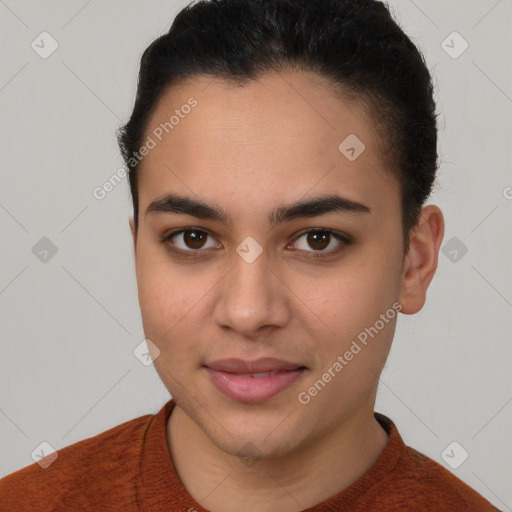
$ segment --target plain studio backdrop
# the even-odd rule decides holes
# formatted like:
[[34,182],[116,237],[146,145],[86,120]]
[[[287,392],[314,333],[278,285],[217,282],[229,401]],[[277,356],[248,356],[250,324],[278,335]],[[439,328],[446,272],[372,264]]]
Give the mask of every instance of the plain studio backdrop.
[[[43,441],[59,449],[144,414],[155,413],[170,398],[152,365],[146,366],[134,355],[144,338],[137,296],[131,235],[128,220],[133,211],[126,178],[100,200],[92,193],[123,166],[114,132],[128,118],[134,99],[140,54],[153,39],[167,31],[177,12],[189,2],[174,0],[56,1],[0,0],[1,61],[0,75],[1,147],[0,230],[1,240],[0,281],[1,341],[0,378],[0,477],[34,462],[32,455]],[[438,184],[429,202],[439,205],[445,215],[446,227],[437,273],[431,285],[424,308],[414,316],[400,315],[390,357],[382,374],[376,408],[393,419],[406,442],[446,467],[502,510],[512,510],[512,437],[512,378],[510,374],[512,319],[511,235],[512,207],[511,139],[512,133],[512,1],[394,0],[389,4],[402,27],[425,55],[434,76],[440,124],[439,141],[440,168]]]

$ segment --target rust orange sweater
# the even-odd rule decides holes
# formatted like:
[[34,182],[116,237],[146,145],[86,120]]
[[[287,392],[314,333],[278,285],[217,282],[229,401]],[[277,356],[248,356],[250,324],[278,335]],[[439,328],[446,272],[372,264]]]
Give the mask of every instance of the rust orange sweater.
[[[166,440],[166,422],[175,404],[171,398],[156,415],[145,415],[59,450],[57,457],[45,470],[36,462],[0,479],[0,512],[92,511],[206,512],[189,494],[176,473]],[[340,493],[307,510],[308,512],[373,511],[385,512],[389,511],[482,512],[499,510],[442,466],[412,448],[406,446],[392,421],[381,413],[375,413],[375,417],[388,433],[390,440],[378,460],[366,474]]]

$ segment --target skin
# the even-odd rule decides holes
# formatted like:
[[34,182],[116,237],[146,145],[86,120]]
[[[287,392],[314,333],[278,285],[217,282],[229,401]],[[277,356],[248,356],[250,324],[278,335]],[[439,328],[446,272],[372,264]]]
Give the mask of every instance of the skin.
[[[167,424],[168,446],[179,476],[193,499],[212,512],[292,512],[306,509],[342,491],[368,471],[385,448],[389,438],[373,416],[378,380],[392,343],[396,316],[305,406],[296,397],[315,383],[350,346],[357,335],[398,302],[403,314],[414,314],[423,307],[428,287],[435,272],[444,231],[443,213],[436,205],[425,206],[404,256],[398,183],[386,168],[374,122],[359,105],[340,100],[324,85],[305,72],[268,73],[256,81],[239,88],[212,77],[195,78],[166,91],[149,120],[147,134],[194,96],[199,105],[144,157],[139,168],[139,226],[129,219],[133,236],[138,293],[145,335],[161,350],[154,367],[177,404]],[[269,356],[296,362],[309,368],[296,384],[263,403],[253,404],[231,401],[214,387],[202,366],[208,361],[230,357],[252,360]],[[371,214],[336,213],[292,220],[271,229],[266,219],[271,209],[305,198],[334,192],[370,207]],[[233,217],[233,225],[181,215],[160,213],[145,215],[146,207],[169,191],[220,205]],[[184,251],[202,251],[203,256],[197,259],[174,256],[158,238],[168,231],[193,227],[209,232],[201,246],[180,234],[172,242]],[[335,255],[309,260],[312,253],[328,253],[341,244],[334,238],[322,246],[299,232],[313,228],[327,228],[350,235],[354,241]],[[337,148],[351,132],[364,142],[366,150],[351,163]],[[257,241],[264,252],[250,265],[235,250],[248,235]]]

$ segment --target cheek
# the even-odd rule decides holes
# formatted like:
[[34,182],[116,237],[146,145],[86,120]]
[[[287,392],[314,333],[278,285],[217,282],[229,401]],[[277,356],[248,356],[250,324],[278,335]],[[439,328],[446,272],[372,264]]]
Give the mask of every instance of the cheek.
[[[313,380],[320,378],[324,372],[333,366],[339,356],[343,356],[348,352],[347,362],[329,385],[330,392],[323,394],[324,399],[341,391],[352,393],[355,398],[365,393],[374,385],[376,376],[380,373],[388,354],[396,322],[396,314],[392,307],[396,300],[398,290],[394,282],[393,260],[368,251],[369,256],[364,257],[360,254],[356,261],[343,265],[330,275],[322,278],[306,279],[296,282],[294,290],[303,301],[302,312],[302,325],[308,330],[309,338],[313,340],[312,351],[317,357],[318,365]],[[389,315],[384,323],[380,319],[387,311]]]
[[203,310],[208,291],[214,286],[216,279],[198,277],[198,272],[193,272],[193,266],[182,268],[162,259],[159,255],[152,257],[146,253],[145,257],[138,260],[137,276],[139,301],[145,336],[155,343],[161,352],[155,362],[155,366],[170,369],[177,374],[197,359],[201,326],[209,324],[206,319],[199,317],[205,314]]
[[390,243],[389,245],[376,241],[359,254],[357,263],[348,267],[345,275],[341,276],[338,285],[339,293],[349,296],[351,308],[357,316],[369,320],[376,318],[393,304],[398,296],[399,289],[398,282],[400,263],[398,245]]
[[142,318],[146,334],[150,339],[152,335],[161,342],[172,334],[193,304],[194,290],[169,262],[162,261],[161,257],[152,257],[148,250],[144,253],[140,252],[137,262],[137,277],[138,295]]
[[324,334],[335,338],[342,339],[356,335],[358,331],[378,319],[380,314],[385,312],[394,302],[398,292],[392,271],[383,259],[378,259],[366,262],[361,259],[356,263],[341,267],[331,274],[320,279],[304,279],[294,284],[294,290],[302,300],[305,314],[311,316],[311,322],[316,318],[319,329],[323,329]]
[[148,273],[147,276],[143,276],[138,286],[139,290],[139,300],[142,316],[145,326],[149,327],[153,333],[157,333],[161,336],[175,324],[177,323],[184,313],[183,308],[184,299],[182,294],[176,295],[172,293],[171,280],[157,279],[156,273]]
[[189,321],[194,312],[193,306],[197,301],[193,293],[188,291],[185,285],[169,275],[159,278],[160,273],[154,269],[139,283],[139,300],[145,336],[151,340],[160,350],[159,356],[154,362],[155,367],[164,382],[169,385],[173,384],[172,376],[178,379],[184,369],[194,360],[195,340],[198,334],[197,327]]

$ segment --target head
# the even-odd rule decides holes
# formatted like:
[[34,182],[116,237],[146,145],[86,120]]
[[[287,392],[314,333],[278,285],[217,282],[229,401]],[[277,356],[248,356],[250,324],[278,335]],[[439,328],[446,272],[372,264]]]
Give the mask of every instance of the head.
[[[421,54],[396,23],[383,3],[372,0],[214,0],[197,2],[180,11],[168,33],[154,41],[142,55],[136,100],[130,120],[119,132],[119,143],[127,165],[134,210],[130,225],[133,234],[139,299],[145,334],[160,350],[154,366],[179,406],[221,451],[236,454],[250,441],[267,458],[286,454],[332,431],[354,415],[372,413],[379,377],[393,339],[398,312],[413,314],[423,307],[443,235],[443,217],[436,205],[423,206],[431,193],[437,168],[437,130],[431,78]],[[280,393],[257,403],[233,400],[214,387],[205,367],[214,360],[234,357],[248,361],[267,357],[282,359],[304,367],[299,380]]]

